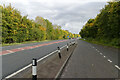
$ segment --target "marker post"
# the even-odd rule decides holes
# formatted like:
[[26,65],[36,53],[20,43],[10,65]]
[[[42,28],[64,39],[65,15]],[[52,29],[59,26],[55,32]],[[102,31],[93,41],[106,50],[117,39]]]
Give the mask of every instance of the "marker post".
[[68,48],[69,44],[67,42],[67,51],[69,50],[69,46]]
[[33,57],[32,66],[32,80],[37,80],[37,59],[34,59]]
[[60,60],[61,58],[60,47],[58,47],[58,53]]

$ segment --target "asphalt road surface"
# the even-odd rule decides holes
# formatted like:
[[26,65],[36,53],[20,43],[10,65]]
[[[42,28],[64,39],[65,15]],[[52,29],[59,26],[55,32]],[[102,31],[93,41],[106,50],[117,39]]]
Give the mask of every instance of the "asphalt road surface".
[[[3,52],[4,53],[0,54],[1,57],[2,55],[2,78],[4,78],[14,72],[26,66],[31,63],[33,58],[37,58],[38,59],[43,57],[53,51],[57,49],[58,46],[61,47],[65,45],[72,40],[54,40],[56,41],[41,42],[37,43],[25,44],[13,46],[8,46],[2,47]],[[35,46],[38,45],[40,46]]]
[[112,48],[108,47],[101,46],[99,45],[91,44],[87,42],[79,40],[78,39],[78,44],[66,66],[63,71],[62,76],[61,74],[61,78],[118,78],[119,75],[120,77],[119,71],[120,73],[120,67],[118,63],[118,60],[119,59],[118,56],[118,55],[120,51],[117,49]]

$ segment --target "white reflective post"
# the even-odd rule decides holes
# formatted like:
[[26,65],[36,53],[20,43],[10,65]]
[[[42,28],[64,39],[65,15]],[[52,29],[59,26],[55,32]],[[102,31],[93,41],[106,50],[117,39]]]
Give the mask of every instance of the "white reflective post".
[[37,59],[33,59],[32,64],[32,78],[33,80],[37,80]]

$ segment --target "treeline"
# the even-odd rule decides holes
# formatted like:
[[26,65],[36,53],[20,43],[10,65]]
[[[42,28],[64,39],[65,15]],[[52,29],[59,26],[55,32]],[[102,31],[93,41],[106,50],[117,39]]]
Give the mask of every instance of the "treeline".
[[18,43],[26,41],[35,41],[50,40],[67,39],[69,35],[69,37],[72,37],[70,38],[80,36],[77,34],[73,34],[66,30],[62,30],[61,27],[62,26],[54,25],[48,20],[38,16],[34,19],[36,20],[31,20],[26,17],[28,16],[22,16],[18,10],[14,8],[10,5],[8,6],[0,6],[0,9],[2,9],[2,43]]
[[88,21],[80,32],[81,37],[84,38],[85,38],[92,41],[92,40],[94,41],[98,41],[100,43],[109,44],[113,46],[119,46],[120,48],[120,1],[118,2],[109,2],[108,5],[105,6],[96,17],[95,19],[89,19]]

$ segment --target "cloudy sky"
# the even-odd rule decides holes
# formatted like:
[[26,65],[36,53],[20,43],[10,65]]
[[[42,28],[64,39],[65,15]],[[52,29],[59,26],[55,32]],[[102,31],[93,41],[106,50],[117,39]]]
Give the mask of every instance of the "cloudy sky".
[[0,4],[3,5],[3,4],[8,5],[10,2],[12,5],[12,6],[19,10],[23,16],[26,15],[28,15],[28,18],[31,19],[35,19],[36,16],[40,16],[47,19],[53,23],[54,24],[56,24],[62,26],[62,29],[67,30],[68,30],[73,33],[79,33],[79,32],[88,19],[93,18],[99,13],[100,9],[101,9],[106,5],[109,0],[2,0],[1,2],[0,0]]

